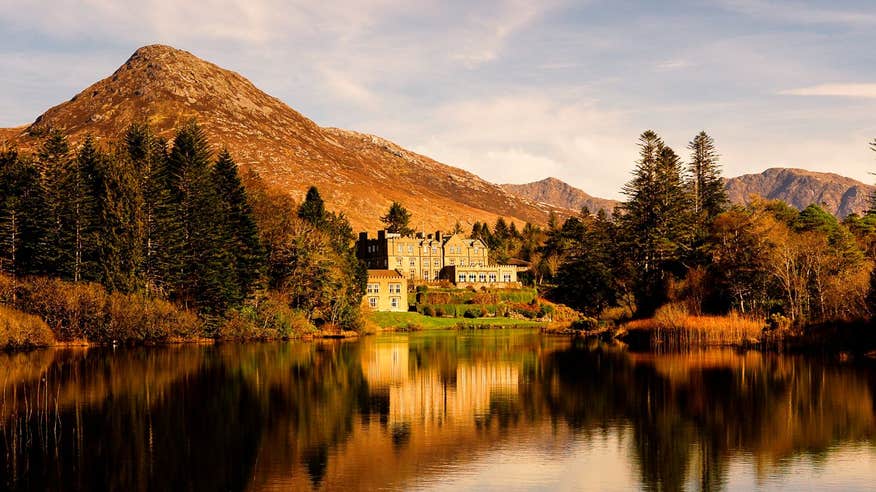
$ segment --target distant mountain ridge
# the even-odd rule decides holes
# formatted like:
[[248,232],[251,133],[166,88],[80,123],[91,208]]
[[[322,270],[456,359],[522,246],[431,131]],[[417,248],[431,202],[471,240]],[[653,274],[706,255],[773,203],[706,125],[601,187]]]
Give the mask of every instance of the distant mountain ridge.
[[597,212],[601,209],[610,214],[619,203],[619,201],[595,197],[554,177],[549,177],[539,181],[523,184],[502,184],[501,187],[507,191],[537,202],[578,211],[585,207],[593,213]]
[[[870,205],[869,199],[876,187],[837,174],[816,172],[792,168],[770,168],[759,174],[748,174],[726,180],[726,187],[730,201],[735,204],[748,204],[752,198],[757,196],[768,199],[779,199],[800,210],[813,203],[821,205],[829,212],[841,218],[853,213],[861,214],[867,211]],[[501,186],[506,190],[532,200],[554,206],[578,210],[585,206],[593,212],[603,208],[610,211],[621,202],[594,197],[556,178],[547,178],[537,182],[516,185],[506,184]]]
[[468,172],[415,153],[379,137],[333,128],[324,128],[259,89],[242,76],[170,46],[152,45],[140,48],[114,73],[39,116],[31,125],[0,130],[0,142],[32,150],[40,143],[39,135],[49,128],[61,129],[75,145],[90,133],[103,142],[119,138],[131,123],[148,123],[158,135],[171,139],[176,129],[191,118],[197,118],[215,149],[226,145],[239,165],[255,170],[271,185],[301,200],[308,187],[316,184],[329,208],[344,212],[356,229],[373,229],[383,226],[378,218],[397,200],[412,212],[412,226],[448,230],[457,222],[494,221],[500,216],[522,222],[545,223],[552,207],[513,194]]
[[833,173],[816,172],[792,168],[770,168],[758,174],[748,174],[726,180],[726,189],[732,203],[748,204],[754,195],[769,199],[779,199],[798,209],[802,209],[813,203],[820,205],[836,216],[842,218],[852,213],[861,214],[868,210],[870,197],[876,188],[856,180]]

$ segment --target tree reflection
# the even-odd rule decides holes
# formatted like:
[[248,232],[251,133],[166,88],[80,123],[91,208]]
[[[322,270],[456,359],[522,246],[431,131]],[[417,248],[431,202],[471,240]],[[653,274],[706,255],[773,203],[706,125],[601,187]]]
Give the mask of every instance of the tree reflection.
[[0,488],[15,490],[83,489],[172,490],[316,489],[402,487],[430,473],[465,465],[500,445],[515,445],[525,437],[569,441],[616,435],[625,446],[643,487],[659,491],[686,488],[719,489],[727,485],[731,461],[750,456],[759,475],[781,472],[790,458],[803,455],[821,460],[836,443],[874,443],[874,371],[867,365],[835,364],[804,357],[716,350],[681,354],[632,353],[621,348],[519,332],[444,333],[390,336],[347,342],[194,346],[131,350],[62,350],[0,355],[2,394],[0,401]]

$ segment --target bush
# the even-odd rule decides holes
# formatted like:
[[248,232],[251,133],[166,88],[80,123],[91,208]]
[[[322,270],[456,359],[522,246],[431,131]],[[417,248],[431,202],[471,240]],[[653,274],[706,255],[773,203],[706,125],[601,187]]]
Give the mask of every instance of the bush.
[[470,308],[465,311],[463,315],[464,318],[472,318],[470,319],[476,318],[483,317],[484,315],[483,311],[479,308]]
[[433,317],[436,315],[435,310],[431,305],[427,305],[423,307],[423,314],[427,316]]
[[179,308],[166,300],[153,298],[140,294],[107,293],[101,285],[90,283],[73,283],[60,280],[40,277],[20,281],[17,287],[17,308],[42,319],[53,333],[56,339],[63,342],[86,341],[101,343],[148,343],[162,341],[172,338],[183,339],[194,338],[202,334],[203,324],[197,315]]
[[595,329],[598,325],[598,321],[594,318],[588,317],[583,317],[571,323],[571,329],[576,330],[583,331],[587,331]]
[[229,311],[227,318],[219,327],[218,336],[223,339],[232,340],[271,340],[295,338],[317,330],[314,326],[301,311],[291,308],[282,296],[269,294],[254,299],[241,308]]
[[55,343],[55,337],[46,323],[39,317],[10,308],[6,306],[0,305],[0,349],[23,349],[49,346]]

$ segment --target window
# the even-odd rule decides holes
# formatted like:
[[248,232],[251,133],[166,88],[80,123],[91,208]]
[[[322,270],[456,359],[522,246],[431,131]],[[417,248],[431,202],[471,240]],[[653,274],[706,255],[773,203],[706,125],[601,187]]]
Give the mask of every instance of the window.
[[412,267],[416,266],[416,259],[412,257],[412,258],[409,259],[409,265]]
[[440,277],[439,272],[440,271],[435,271],[434,276],[434,280],[437,281],[438,281]]
[[402,244],[398,244],[397,249],[398,253],[403,253],[404,251],[403,246]]
[[436,258],[435,257],[433,264],[435,268],[440,267],[440,259]]
[[467,262],[468,263],[466,259],[462,259],[461,262],[461,266],[467,266]]
[[367,286],[366,292],[369,294],[375,294],[379,293],[379,284],[375,283],[368,283]]
[[436,255],[437,253],[437,247],[433,246],[431,249],[432,255]]
[[480,273],[479,276],[479,282],[481,283],[485,283],[487,278],[485,273]]
[[412,268],[410,271],[410,277],[412,280],[416,278],[416,270]]
[[456,260],[451,258],[449,261],[449,263],[451,266],[455,266],[456,264]]
[[369,306],[372,308],[377,308],[378,302],[378,298],[376,297],[369,297],[368,300]]
[[460,283],[464,283],[466,280],[466,276],[464,273],[460,273],[458,276],[458,280]]
[[400,303],[400,298],[398,297],[392,297],[390,300],[391,307],[394,308],[398,308]]
[[469,282],[473,282],[472,283],[476,282],[476,278],[477,278],[475,273],[470,273],[468,276]]
[[503,281],[507,283],[510,283],[511,281],[511,274],[507,273],[503,274]]
[[424,266],[428,267],[430,262],[428,258],[423,258],[423,260],[422,261]]
[[475,255],[479,254],[479,249],[476,245],[474,248],[474,253]]
[[399,283],[390,283],[389,286],[389,293],[392,294],[400,294],[401,292],[401,284]]
[[423,248],[423,253],[428,254],[429,252],[429,248],[426,244]]
[[409,254],[413,254],[414,250],[413,245],[408,245],[408,252]]
[[422,276],[424,280],[430,280],[430,274],[429,270],[424,270]]
[[403,260],[403,258],[401,257],[396,257],[396,262],[398,267],[402,266]]

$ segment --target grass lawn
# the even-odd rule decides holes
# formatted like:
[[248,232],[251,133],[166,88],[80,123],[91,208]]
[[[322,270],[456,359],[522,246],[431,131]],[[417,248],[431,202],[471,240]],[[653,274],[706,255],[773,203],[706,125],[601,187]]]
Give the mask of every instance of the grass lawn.
[[507,318],[503,317],[487,318],[443,318],[426,316],[415,312],[373,312],[368,315],[372,321],[382,328],[406,328],[411,325],[424,329],[445,329],[454,328],[461,324],[469,326],[521,327],[540,327],[542,323],[532,321]]

